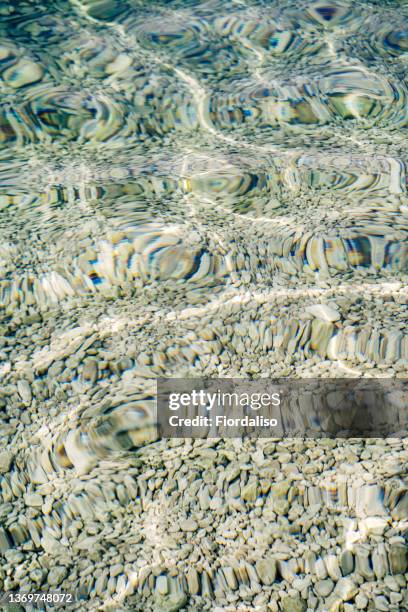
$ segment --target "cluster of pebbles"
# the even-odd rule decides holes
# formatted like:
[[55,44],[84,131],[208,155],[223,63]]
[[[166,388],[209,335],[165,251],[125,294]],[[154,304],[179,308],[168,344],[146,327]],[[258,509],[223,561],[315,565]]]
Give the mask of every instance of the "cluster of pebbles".
[[[4,589],[55,587],[79,591],[90,609],[181,610],[314,610],[403,610],[407,605],[407,559],[405,538],[407,527],[407,488],[403,481],[408,449],[401,441],[336,441],[264,440],[256,444],[234,440],[158,442],[143,449],[136,458],[99,462],[98,467],[84,475],[55,471],[50,461],[29,480],[16,470],[2,479],[2,516],[6,526],[1,532],[0,542],[4,556]],[[10,458],[1,455],[2,472],[10,468]]]
[[[150,612],[305,612],[408,611],[408,443],[406,437],[337,439],[157,439],[156,378],[266,378],[408,378],[408,211],[406,126],[408,121],[407,6],[394,2],[219,0],[126,1],[112,0],[23,0],[0,7],[0,490],[0,591],[72,591],[79,599],[72,609]],[[394,409],[405,405],[396,393]],[[403,414],[395,429],[406,429]]]

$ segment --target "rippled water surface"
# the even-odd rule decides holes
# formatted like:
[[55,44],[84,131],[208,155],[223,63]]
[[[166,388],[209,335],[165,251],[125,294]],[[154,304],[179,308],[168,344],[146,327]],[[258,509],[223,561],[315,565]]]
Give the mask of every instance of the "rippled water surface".
[[42,2],[23,0],[0,5],[0,406],[4,447],[19,448],[18,457],[3,472],[3,547],[30,544],[51,552],[59,531],[43,521],[41,540],[33,521],[7,514],[14,491],[32,491],[54,479],[62,500],[73,501],[64,520],[71,524],[89,512],[72,499],[76,484],[69,484],[73,472],[84,476],[102,470],[87,494],[92,499],[106,482],[103,468],[117,475],[135,450],[153,438],[155,377],[408,376],[407,314],[408,212],[407,182],[408,74],[408,1],[173,0],[79,0]]

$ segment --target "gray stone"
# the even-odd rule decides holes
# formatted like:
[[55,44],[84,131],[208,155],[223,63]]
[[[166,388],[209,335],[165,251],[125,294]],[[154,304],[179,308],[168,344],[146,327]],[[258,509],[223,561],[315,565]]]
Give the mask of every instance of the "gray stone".
[[11,549],[13,545],[12,541],[5,531],[1,526],[0,529],[0,553],[4,553],[10,549]]
[[4,451],[0,452],[0,473],[5,473],[9,472],[13,459],[13,453],[10,451]]
[[268,559],[261,559],[256,562],[256,571],[262,583],[267,586],[271,585],[275,581],[276,575],[276,561],[272,557]]
[[359,593],[355,598],[355,604],[357,609],[366,609],[368,605],[368,599],[363,593]]
[[299,597],[288,597],[290,596],[282,598],[281,607],[282,612],[303,612],[306,610],[307,606],[306,602]]
[[306,307],[306,311],[314,317],[330,322],[334,322],[340,320],[340,314],[338,310],[326,304],[314,304]]
[[403,544],[397,545],[392,545],[388,555],[391,570],[393,574],[403,574],[406,572],[408,565],[407,547]]
[[340,558],[340,568],[343,575],[344,576],[348,575],[354,571],[354,557],[352,552],[348,550],[344,550],[341,555]]
[[156,596],[156,602],[154,608],[155,612],[177,612],[186,605],[188,599],[186,593],[173,593],[173,594],[162,596],[158,594]]
[[329,576],[335,581],[339,580],[342,576],[339,565],[337,557],[334,555],[328,555],[325,559],[325,563],[327,570]]
[[60,542],[49,533],[46,531],[41,539],[41,545],[45,551],[52,555],[59,555],[61,552],[61,546]]
[[97,380],[98,376],[98,363],[94,360],[90,360],[85,363],[85,364],[82,371],[82,375],[84,379],[89,381],[93,383]]
[[401,498],[396,505],[391,511],[392,518],[395,520],[405,520],[408,515],[408,493],[404,493]]
[[29,60],[23,58],[14,65],[6,70],[3,74],[3,79],[10,87],[19,88],[37,81],[41,79],[43,75],[43,70],[41,66]]
[[43,499],[41,495],[37,493],[29,493],[24,495],[24,501],[27,506],[37,507],[41,507],[43,503]]
[[17,386],[18,392],[21,398],[25,404],[30,404],[32,400],[32,393],[30,385],[27,380],[23,379],[21,379],[17,382]]
[[351,579],[347,578],[341,578],[337,583],[335,588],[335,592],[343,601],[347,601],[351,599],[356,595],[358,591],[357,587]]
[[190,518],[180,521],[180,527],[182,531],[189,532],[193,532],[197,530],[198,529],[198,525],[196,521]]
[[244,501],[249,501],[253,502],[256,501],[258,494],[258,484],[256,481],[252,481],[252,482],[246,485],[242,490],[241,496]]
[[374,598],[374,602],[375,610],[381,612],[388,612],[390,608],[389,607],[389,603],[386,597],[384,596],[378,596]]
[[61,566],[56,566],[52,568],[51,569],[47,577],[47,581],[50,586],[57,586],[61,584],[67,575],[67,570],[65,567]]
[[166,596],[168,593],[168,583],[167,576],[163,575],[161,575],[157,577],[156,582],[156,592],[161,596]]
[[334,582],[330,579],[325,579],[327,580],[321,580],[317,582],[316,583],[314,587],[317,594],[322,597],[327,597],[333,590],[334,586]]
[[118,563],[111,566],[110,571],[110,576],[113,577],[114,577],[120,574],[123,570],[124,569],[122,564]]
[[383,488],[379,485],[374,485],[373,484],[361,486],[356,493],[356,515],[363,518],[370,516],[383,516],[387,514],[383,504],[384,493]]

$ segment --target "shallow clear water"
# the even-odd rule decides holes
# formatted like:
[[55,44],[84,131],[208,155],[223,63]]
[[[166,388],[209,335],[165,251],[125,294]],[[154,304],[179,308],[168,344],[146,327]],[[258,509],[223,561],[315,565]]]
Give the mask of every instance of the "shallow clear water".
[[[0,405],[4,443],[19,449],[19,462],[3,480],[6,499],[12,476],[31,490],[55,477],[61,497],[69,493],[71,469],[85,476],[111,459],[115,476],[127,467],[127,453],[151,440],[156,377],[407,376],[408,355],[407,318],[408,206],[406,165],[408,114],[408,2],[383,2],[222,0],[206,1],[79,0],[46,2],[20,1],[0,7]],[[24,521],[12,537],[13,515],[5,524],[15,545],[33,537]],[[94,481],[104,489],[103,470]]]
[[164,288],[172,301],[189,303],[184,292],[192,290],[204,303],[212,299],[213,291],[232,284],[252,287],[349,280],[362,277],[370,281],[400,277],[407,267],[407,216],[405,158],[407,117],[407,35],[404,3],[236,2],[77,2],[49,5],[22,2],[2,9],[1,80],[1,199],[3,303],[42,308],[72,296],[133,293],[153,281]]

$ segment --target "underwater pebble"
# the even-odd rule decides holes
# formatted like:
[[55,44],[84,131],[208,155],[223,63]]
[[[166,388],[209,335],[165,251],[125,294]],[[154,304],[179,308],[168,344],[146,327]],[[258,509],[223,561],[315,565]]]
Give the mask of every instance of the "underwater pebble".
[[29,60],[22,59],[16,64],[4,72],[2,77],[9,86],[17,89],[36,82],[42,79],[43,74],[43,70],[41,66]]
[[334,322],[340,320],[340,315],[338,311],[334,308],[328,305],[324,304],[314,304],[306,308],[306,312],[312,315],[317,318],[322,319],[329,322]]
[[4,474],[8,472],[9,472],[14,456],[12,452],[10,451],[1,451],[0,454],[0,474]]

